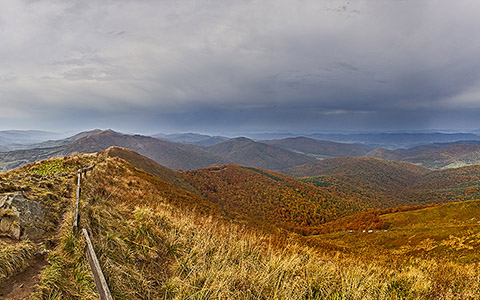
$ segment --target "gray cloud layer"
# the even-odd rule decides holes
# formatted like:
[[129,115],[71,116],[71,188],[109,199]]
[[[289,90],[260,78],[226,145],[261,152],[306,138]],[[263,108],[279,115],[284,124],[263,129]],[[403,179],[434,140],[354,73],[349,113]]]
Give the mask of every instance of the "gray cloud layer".
[[355,1],[319,0],[181,1],[126,0],[20,0],[0,2],[0,128],[38,127],[48,129],[72,129],[95,126],[156,131],[198,130],[217,132],[233,129],[257,130],[388,129],[480,127],[477,115],[480,111],[480,37],[480,3],[476,1],[393,1],[373,0]]

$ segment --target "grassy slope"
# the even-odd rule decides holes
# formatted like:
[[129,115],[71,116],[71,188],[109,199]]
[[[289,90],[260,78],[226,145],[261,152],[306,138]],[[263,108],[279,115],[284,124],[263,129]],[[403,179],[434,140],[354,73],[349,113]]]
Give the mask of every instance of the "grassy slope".
[[[480,262],[480,253],[478,249],[480,245],[480,200],[444,204],[411,211],[371,215],[370,224],[365,220],[367,232],[355,227],[354,223],[349,220],[353,217],[341,219],[326,225],[327,230],[329,226],[342,230],[332,233],[320,235],[311,239],[340,247],[346,251],[358,253],[385,255],[396,257],[408,256],[413,257],[434,257],[456,261],[463,263]],[[375,226],[367,227],[375,224],[379,218],[385,225],[380,230],[376,230]],[[369,228],[373,228],[373,232],[368,232]]]
[[[480,287],[478,267],[428,259],[403,259],[394,264],[387,258],[374,262],[355,255],[332,253],[306,246],[294,235],[287,237],[268,234],[240,226],[223,217],[216,206],[197,196],[181,190],[164,181],[135,168],[120,159],[103,157],[94,172],[85,183],[81,211],[81,225],[89,229],[102,266],[115,299],[361,299],[451,299],[478,298]],[[36,299],[94,299],[96,295],[83,255],[84,244],[79,240],[73,239],[70,233],[71,215],[67,215],[60,234],[61,241],[55,252],[50,255],[51,266],[44,273],[42,284],[36,295]]]

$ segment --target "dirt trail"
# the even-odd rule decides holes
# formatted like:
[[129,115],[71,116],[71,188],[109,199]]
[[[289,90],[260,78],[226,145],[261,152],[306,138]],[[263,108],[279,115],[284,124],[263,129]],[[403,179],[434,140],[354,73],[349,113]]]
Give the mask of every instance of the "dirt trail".
[[45,255],[35,259],[32,265],[22,272],[12,277],[5,282],[0,286],[0,300],[7,299],[17,300],[24,299],[28,299],[29,297],[34,291],[40,279],[40,275],[41,271],[45,268],[47,264]]

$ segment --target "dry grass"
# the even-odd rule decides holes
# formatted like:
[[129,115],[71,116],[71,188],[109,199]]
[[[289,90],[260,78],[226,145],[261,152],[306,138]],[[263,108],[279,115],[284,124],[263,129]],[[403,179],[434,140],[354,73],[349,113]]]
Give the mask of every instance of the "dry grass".
[[8,244],[0,240],[0,283],[20,271],[24,268],[28,266],[29,262],[33,256],[34,248],[33,244],[29,241],[25,241],[13,244]]
[[179,214],[175,210],[165,207],[161,209],[160,217],[169,221],[170,226],[165,232],[168,243],[176,249],[175,258],[171,267],[171,275],[164,284],[166,293],[164,298],[173,299],[477,299],[480,292],[480,270],[478,265],[461,266],[453,263],[418,259],[406,260],[396,266],[390,266],[384,261],[376,263],[359,258],[329,253],[320,253],[315,249],[297,244],[294,240],[280,242],[274,237],[247,231],[235,225],[218,222],[214,219],[200,217],[185,213]]

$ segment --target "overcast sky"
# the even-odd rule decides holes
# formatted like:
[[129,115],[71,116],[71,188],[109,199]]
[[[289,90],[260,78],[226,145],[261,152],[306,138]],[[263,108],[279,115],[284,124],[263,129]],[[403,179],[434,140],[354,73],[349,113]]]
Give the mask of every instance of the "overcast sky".
[[249,131],[280,131],[450,129],[480,128],[480,1],[472,0],[431,1],[371,0],[360,1],[312,0],[151,0],[0,0],[0,129],[41,129],[57,131],[108,128],[132,132],[179,132],[188,131],[218,133]]

